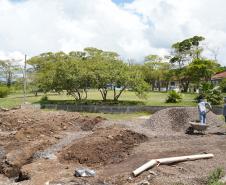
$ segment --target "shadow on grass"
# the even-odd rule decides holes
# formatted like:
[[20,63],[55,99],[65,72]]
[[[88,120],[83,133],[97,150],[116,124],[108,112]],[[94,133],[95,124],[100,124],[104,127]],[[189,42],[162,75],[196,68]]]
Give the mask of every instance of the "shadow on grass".
[[117,101],[109,100],[105,101],[99,100],[84,100],[80,101],[70,100],[44,100],[46,101],[41,100],[33,103],[38,103],[42,105],[47,104],[53,104],[70,105],[123,105],[127,106],[132,105],[145,105],[145,103],[141,101]]

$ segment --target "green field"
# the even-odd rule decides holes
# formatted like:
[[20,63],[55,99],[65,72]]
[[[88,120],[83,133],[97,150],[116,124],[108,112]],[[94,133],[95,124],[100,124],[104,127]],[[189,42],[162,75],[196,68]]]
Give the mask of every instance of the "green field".
[[[139,105],[160,106],[195,106],[196,104],[194,101],[195,94],[182,94],[183,98],[182,102],[178,103],[165,103],[165,100],[167,96],[167,93],[157,92],[149,92],[146,99],[140,99],[136,96],[134,92],[129,91],[125,91],[127,92],[123,93],[119,100],[118,104],[125,105]],[[14,93],[5,98],[0,98],[0,107],[4,107],[7,108],[18,106],[18,105],[23,104],[24,101],[22,93]],[[52,94],[47,94],[48,96],[48,102],[44,102],[47,103],[54,103],[63,104],[67,103],[71,104],[75,103],[75,101],[72,96],[68,96],[65,94],[58,94],[50,93]],[[81,102],[83,103],[90,104],[88,103],[95,104],[102,104],[101,97],[100,93],[96,90],[90,90],[88,93],[88,100],[85,102]],[[27,102],[32,103],[40,103],[41,97],[42,99],[43,94],[39,94],[38,96],[34,96],[34,94],[28,94],[27,97]],[[114,92],[109,92],[108,97],[110,98],[109,99],[113,97],[112,94]],[[116,102],[110,101],[109,101],[104,104],[111,104]]]

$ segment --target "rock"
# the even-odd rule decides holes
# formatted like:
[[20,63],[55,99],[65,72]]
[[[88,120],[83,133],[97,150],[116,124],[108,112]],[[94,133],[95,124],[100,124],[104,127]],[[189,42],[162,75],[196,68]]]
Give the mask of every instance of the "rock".
[[127,179],[128,182],[132,182],[132,177],[130,175]]
[[19,176],[14,180],[17,182],[25,181],[26,180],[30,180],[30,176],[28,172],[24,171],[20,171]]
[[156,172],[149,170],[149,173],[156,176],[158,175]]
[[140,182],[136,185],[150,185],[150,183],[146,180],[144,180]]
[[221,183],[226,183],[226,176],[222,177],[219,181]]
[[75,174],[73,174],[77,177],[88,177],[95,176],[95,174],[96,174],[94,170],[91,170],[87,168],[83,168],[85,169],[77,169],[75,170]]

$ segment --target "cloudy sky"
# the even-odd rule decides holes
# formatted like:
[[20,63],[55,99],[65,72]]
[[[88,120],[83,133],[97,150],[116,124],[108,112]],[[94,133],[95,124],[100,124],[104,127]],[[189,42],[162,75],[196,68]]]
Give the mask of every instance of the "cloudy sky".
[[[170,51],[170,47],[173,43],[195,35],[200,35],[206,37],[205,47],[218,53],[217,57],[221,64],[226,65],[226,0],[0,0],[0,58],[22,58],[25,53],[32,56],[49,51],[64,51],[81,50],[85,47],[96,47],[105,50],[110,50],[118,52],[125,59],[129,58],[141,62],[146,55],[153,54],[165,55]],[[211,56],[213,52],[206,52],[206,55]]]

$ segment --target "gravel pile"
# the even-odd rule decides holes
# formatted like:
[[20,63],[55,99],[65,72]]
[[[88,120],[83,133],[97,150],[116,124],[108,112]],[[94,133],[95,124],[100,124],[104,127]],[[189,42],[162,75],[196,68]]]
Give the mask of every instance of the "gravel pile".
[[[193,107],[176,107],[174,108],[169,108],[161,110],[152,115],[151,117],[147,122],[147,126],[151,128],[151,130],[155,132],[157,134],[164,134],[162,135],[169,134],[175,134],[184,133],[187,128],[188,128],[190,124],[188,123],[191,121],[195,121],[199,120],[197,108]],[[207,115],[207,123],[209,126],[209,130],[214,129],[223,124],[224,124],[222,120],[220,120],[218,116],[211,112],[210,111]]]

